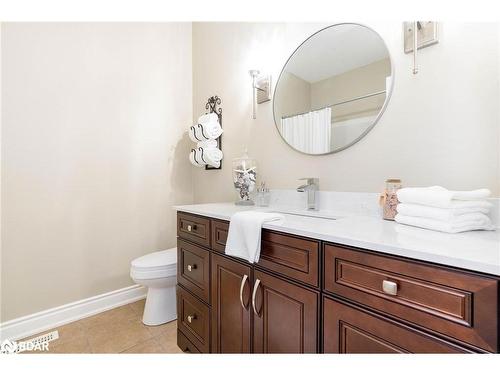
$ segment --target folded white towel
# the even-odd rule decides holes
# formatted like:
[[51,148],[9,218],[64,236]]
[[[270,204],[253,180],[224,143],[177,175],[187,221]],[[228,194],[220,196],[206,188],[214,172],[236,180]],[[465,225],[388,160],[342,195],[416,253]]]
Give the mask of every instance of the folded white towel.
[[220,165],[220,160],[222,160],[223,156],[223,154],[221,150],[217,148],[204,148],[203,151],[204,158],[207,163],[208,164],[214,167],[218,168]]
[[214,140],[218,138],[223,132],[219,122],[218,115],[214,113],[210,113],[201,116],[198,118],[198,122],[197,126],[198,130],[201,134],[202,140],[210,140],[210,139]]
[[212,112],[212,113],[205,114],[201,116],[198,118],[198,122],[199,124],[203,124],[215,121],[218,121],[218,116],[217,114]]
[[285,217],[277,213],[269,213],[253,211],[243,211],[231,215],[229,230],[225,250],[226,254],[244,259],[251,263],[259,261],[261,246],[261,237],[262,225],[266,222],[281,220]]
[[478,213],[488,214],[492,205],[492,204],[486,201],[460,201],[456,203],[476,203],[467,207],[463,207],[441,208],[409,203],[401,203],[397,205],[397,212],[401,215],[428,218],[445,221],[454,220],[465,214]]
[[468,201],[481,200],[486,198],[492,193],[487,189],[481,189],[470,191],[451,191],[439,186],[431,186],[433,187],[419,188],[403,188],[397,191],[397,196],[400,203],[408,203],[421,204],[429,206],[447,208],[455,201]]
[[456,233],[474,230],[493,230],[495,229],[490,220],[489,217],[481,213],[473,213],[471,214],[464,214],[460,220],[448,221],[444,221],[427,218],[408,216],[397,214],[394,220],[399,223],[448,233]]

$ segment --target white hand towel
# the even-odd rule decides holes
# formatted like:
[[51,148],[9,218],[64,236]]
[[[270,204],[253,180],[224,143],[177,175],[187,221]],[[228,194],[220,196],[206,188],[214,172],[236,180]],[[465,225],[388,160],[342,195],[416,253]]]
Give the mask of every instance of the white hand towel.
[[486,201],[461,201],[457,203],[477,203],[468,207],[441,208],[409,203],[401,203],[397,205],[397,212],[405,216],[411,216],[435,219],[437,220],[448,221],[456,219],[465,214],[478,213],[488,214],[492,205],[492,204]]
[[223,132],[219,122],[218,115],[214,113],[210,113],[200,116],[198,119],[198,124],[197,126],[199,131],[202,135],[202,138],[207,140],[211,139],[214,140],[218,138]]
[[203,134],[207,136],[209,138],[207,139],[212,139],[214,140],[218,138],[223,132],[223,130],[220,125],[218,121],[214,122],[212,122],[201,125],[203,129]]
[[408,203],[421,204],[429,206],[447,208],[455,201],[466,201],[481,200],[486,198],[492,193],[487,189],[481,189],[470,191],[451,191],[439,186],[431,186],[433,187],[419,188],[403,188],[397,191],[397,196],[400,203]]
[[203,125],[203,124],[211,122],[218,121],[218,115],[215,113],[209,113],[203,115],[198,118],[198,123]]
[[220,166],[220,160],[222,160],[223,156],[223,154],[221,150],[217,148],[210,148],[206,149],[203,149],[204,153],[203,153],[205,161],[210,165],[217,168]]
[[229,230],[225,250],[226,254],[244,259],[251,263],[259,261],[261,246],[261,237],[262,225],[266,222],[283,220],[284,216],[276,213],[269,213],[253,211],[243,211],[231,215]]
[[474,230],[493,230],[495,229],[490,220],[486,215],[479,213],[473,214],[465,214],[461,216],[465,219],[450,221],[444,221],[427,218],[408,216],[397,214],[394,220],[399,223],[442,232],[452,233],[456,233]]

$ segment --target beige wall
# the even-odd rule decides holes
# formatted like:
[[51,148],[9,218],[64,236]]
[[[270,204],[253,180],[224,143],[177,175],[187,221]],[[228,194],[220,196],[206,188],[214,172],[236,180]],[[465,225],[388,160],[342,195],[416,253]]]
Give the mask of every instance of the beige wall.
[[291,73],[283,71],[282,80],[279,87],[279,94],[275,96],[277,99],[274,105],[277,118],[281,119],[282,117],[301,113],[311,111],[311,84]]
[[[2,201],[1,197],[2,187],[2,176],[1,172],[2,158],[2,143],[3,145],[2,136],[2,115],[1,117],[2,109],[2,89],[1,91],[2,83],[2,22],[0,22],[0,213],[1,213],[2,209]],[[0,304],[1,306],[2,296],[2,276],[1,278],[2,264],[2,215],[0,214]],[[2,310],[0,306],[0,323],[3,321],[2,316]]]
[[[391,76],[391,65],[389,59],[384,59],[343,73],[311,84],[311,108],[316,109],[322,108],[332,104],[351,99],[360,96],[386,89],[386,77]],[[377,115],[384,103],[385,99],[385,94],[372,97],[332,107],[332,116],[335,122],[365,116]]]
[[2,27],[2,231],[2,291],[1,312],[3,321],[131,285],[129,274],[130,261],[140,255],[175,246],[175,215],[171,207],[173,203],[190,203],[192,199],[192,173],[187,157],[189,145],[184,132],[192,117],[191,24],[75,24],[26,24],[4,23]]
[[[456,190],[485,186],[500,194],[500,87],[500,25],[443,23],[440,43],[419,52],[420,74],[411,75],[411,56],[403,54],[400,22],[369,24],[384,38],[393,57],[396,76],[393,96],[381,121],[359,144],[337,154],[313,157],[303,155],[286,146],[275,129],[272,114],[272,102],[258,105],[258,120],[251,120],[251,81],[247,70],[256,68],[272,73],[275,81],[288,56],[308,35],[326,25],[310,24],[194,23],[191,34],[191,24],[2,24],[0,31],[1,55],[1,203],[2,207],[1,298],[0,322],[133,284],[128,275],[131,258],[175,245],[175,224],[171,204],[197,202],[234,200],[231,178],[231,159],[240,155],[246,145],[259,162],[259,174],[273,188],[295,188],[300,177],[320,176],[322,190],[378,191],[387,177],[401,177],[406,185],[440,184]],[[190,167],[186,155],[191,145],[185,134],[186,126],[203,111],[206,98],[217,93],[223,100],[225,158],[222,171],[206,171]]]
[[[384,39],[392,56],[395,67],[394,91],[386,111],[380,121],[366,137],[351,148],[335,154],[323,156],[306,156],[293,150],[282,141],[274,125],[272,114],[272,102],[258,105],[257,120],[251,120],[251,82],[247,70],[254,69],[271,72],[275,80],[289,55],[308,35],[326,25],[308,24],[197,23],[193,24],[193,108],[195,116],[202,111],[205,98],[216,93],[223,99],[224,117],[224,161],[222,171],[194,171],[195,202],[225,201],[234,199],[231,177],[231,159],[240,155],[245,145],[259,163],[260,179],[265,179],[271,188],[296,188],[300,177],[319,177],[322,190],[375,192],[381,190],[387,177],[401,177],[406,186],[424,186],[438,184],[454,189],[490,188],[497,197],[500,193],[499,141],[498,25],[489,23],[474,23],[468,24],[449,22],[442,23],[440,43],[419,51],[420,74],[412,75],[412,56],[403,53],[401,22],[369,23]],[[222,48],[212,48],[214,39]]]
[[[332,104],[377,91],[386,90],[386,77],[391,75],[390,59],[384,59],[343,73],[314,83],[310,83],[289,72],[283,72],[280,78],[280,83],[274,99],[274,108],[276,112],[277,118],[324,108]],[[385,96],[381,95],[333,107],[332,115],[336,121],[340,121],[361,116],[377,115],[385,100]]]

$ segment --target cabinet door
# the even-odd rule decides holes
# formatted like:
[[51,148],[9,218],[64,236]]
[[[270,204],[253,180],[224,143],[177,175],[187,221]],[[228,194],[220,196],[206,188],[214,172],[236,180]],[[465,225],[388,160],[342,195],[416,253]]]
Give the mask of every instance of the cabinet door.
[[318,307],[319,293],[296,285],[259,271],[255,271],[252,300],[253,320],[254,324],[253,335],[253,349],[255,353],[318,353]]
[[211,254],[212,260],[211,280],[212,292],[212,352],[217,353],[250,353],[251,343],[251,318],[250,307],[251,268],[238,262],[223,257],[213,253]]
[[383,353],[466,353],[470,351],[457,345],[396,322],[373,313],[324,297],[323,301],[324,317],[323,339],[325,353],[348,353],[352,354]]

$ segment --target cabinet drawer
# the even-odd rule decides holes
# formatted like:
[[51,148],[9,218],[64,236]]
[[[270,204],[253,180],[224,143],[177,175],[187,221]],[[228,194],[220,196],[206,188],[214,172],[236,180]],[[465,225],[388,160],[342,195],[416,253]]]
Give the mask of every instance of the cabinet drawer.
[[210,343],[210,311],[208,307],[180,286],[177,286],[177,311],[178,321],[177,319],[178,328],[186,337],[189,341],[195,345],[200,352],[205,353],[209,353]]
[[466,353],[470,351],[457,345],[419,331],[378,315],[323,297],[324,323],[323,341],[325,353],[435,353]]
[[196,353],[200,353],[200,352],[196,347],[194,344],[193,345],[179,329],[177,332],[177,345],[183,352]]
[[337,294],[420,326],[455,338],[488,351],[497,352],[498,318],[498,281],[488,278],[425,264],[376,255],[363,251],[353,250],[331,245],[325,245],[324,256],[324,285],[325,291]]
[[211,248],[216,251],[223,253],[225,252],[225,247],[227,239],[229,227],[229,223],[225,221],[212,220],[211,225],[212,230],[211,243]]
[[177,261],[177,279],[178,283],[183,285],[187,289],[200,298],[209,303],[210,290],[209,286],[210,280],[210,253],[205,249],[185,241],[179,239],[177,243],[178,260]]
[[209,247],[210,245],[210,220],[206,218],[194,215],[179,212],[177,215],[177,228],[178,236],[204,246]]
[[262,243],[260,257],[258,264],[262,268],[287,276],[315,287],[319,287],[319,241],[305,239],[264,230],[262,231]]

